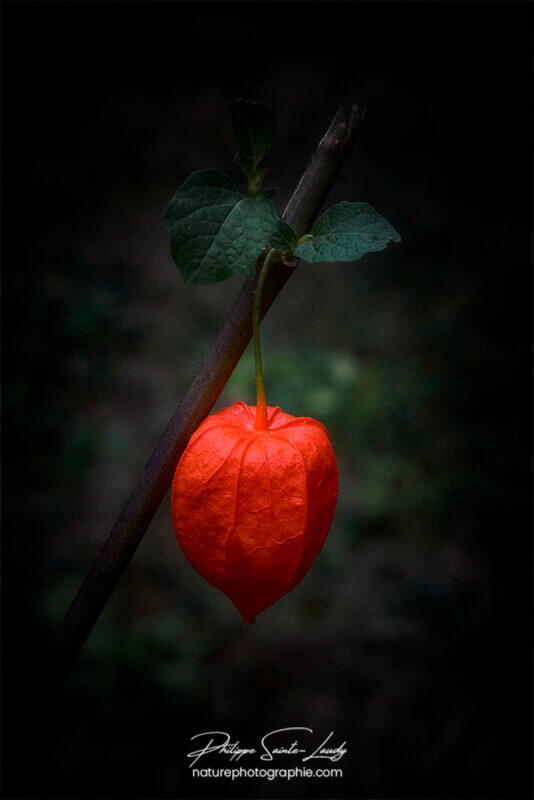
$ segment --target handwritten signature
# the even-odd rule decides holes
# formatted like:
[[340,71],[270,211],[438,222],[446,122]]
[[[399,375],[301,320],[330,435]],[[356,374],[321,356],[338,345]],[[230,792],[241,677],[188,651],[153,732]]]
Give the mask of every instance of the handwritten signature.
[[260,741],[259,748],[242,746],[239,741],[232,741],[232,736],[228,732],[220,731],[211,731],[199,733],[192,736],[191,741],[204,737],[212,737],[200,748],[192,751],[186,755],[191,760],[190,767],[194,766],[200,758],[209,754],[217,754],[229,757],[229,761],[238,761],[244,757],[259,754],[260,760],[265,761],[272,761],[275,756],[298,756],[302,762],[320,759],[337,762],[347,753],[346,741],[339,745],[334,747],[331,741],[334,734],[333,730],[310,752],[311,748],[302,746],[298,738],[288,743],[288,732],[304,732],[308,734],[313,734],[313,729],[306,727],[286,727],[271,731],[265,734]]

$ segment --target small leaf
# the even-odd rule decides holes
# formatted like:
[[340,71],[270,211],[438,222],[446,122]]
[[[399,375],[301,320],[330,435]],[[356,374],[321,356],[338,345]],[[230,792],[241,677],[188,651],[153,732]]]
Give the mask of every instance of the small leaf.
[[236,190],[229,178],[215,170],[203,170],[194,173],[185,181],[172,198],[162,218],[170,237],[172,257],[181,272],[185,285],[216,283],[238,273],[249,278],[254,276],[256,262],[276,225],[277,215],[273,202],[269,199],[254,201],[245,197]]
[[297,242],[297,237],[291,226],[279,219],[277,225],[270,238],[270,243],[273,248],[279,250],[284,253],[292,252]]
[[255,181],[261,182],[266,170],[258,171],[258,166],[271,146],[276,133],[277,121],[273,112],[266,106],[259,102],[245,99],[237,99],[225,105],[225,112],[228,116],[232,125],[234,140],[237,150],[234,160],[248,177]]
[[389,242],[399,242],[402,238],[389,222],[366,203],[341,202],[326,211],[318,220],[307,238],[303,238],[294,251],[294,255],[311,263],[323,261],[354,261],[369,253],[385,249]]

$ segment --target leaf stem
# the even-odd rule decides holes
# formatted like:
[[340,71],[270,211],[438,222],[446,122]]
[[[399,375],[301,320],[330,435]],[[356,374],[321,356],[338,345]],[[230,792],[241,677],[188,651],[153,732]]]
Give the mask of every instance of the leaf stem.
[[247,183],[247,191],[249,199],[256,200],[259,190],[259,188],[253,178],[249,176]]
[[253,334],[255,365],[256,387],[256,414],[254,426],[255,430],[268,430],[267,407],[266,396],[262,364],[261,352],[260,335],[259,329],[260,325],[262,291],[269,268],[274,259],[280,255],[277,250],[271,249],[268,253],[265,259],[260,273],[254,298],[253,313]]

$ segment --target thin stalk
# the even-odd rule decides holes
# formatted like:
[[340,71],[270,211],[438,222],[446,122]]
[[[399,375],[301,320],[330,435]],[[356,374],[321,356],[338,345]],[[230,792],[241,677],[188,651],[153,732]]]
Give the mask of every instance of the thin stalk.
[[267,406],[262,362],[260,338],[261,304],[262,293],[266,277],[273,259],[279,255],[278,251],[271,249],[268,253],[264,261],[259,277],[255,294],[253,309],[253,334],[255,365],[256,389],[256,413],[254,427],[257,430],[268,430]]

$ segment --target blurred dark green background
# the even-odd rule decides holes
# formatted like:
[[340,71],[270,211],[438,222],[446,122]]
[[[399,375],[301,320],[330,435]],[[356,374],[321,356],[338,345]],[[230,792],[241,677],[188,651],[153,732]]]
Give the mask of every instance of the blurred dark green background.
[[[281,797],[530,797],[531,421],[531,5],[527,3],[3,3],[3,637],[4,797],[90,798]],[[244,629],[230,601],[201,579],[185,561],[174,538],[168,496],[58,698],[45,719],[27,711],[25,701],[39,677],[44,650],[235,297],[241,281],[183,289],[159,218],[175,188],[195,169],[214,167],[239,180],[223,104],[241,95],[264,101],[279,115],[279,135],[267,162],[280,213],[340,102],[347,94],[368,106],[366,125],[328,202],[367,200],[401,232],[403,243],[354,264],[300,265],[262,326],[268,399],[291,414],[315,416],[327,426],[338,458],[341,488],[335,521],[323,551],[301,585]],[[195,732],[227,730],[245,746],[273,728],[304,725],[348,742],[343,779],[278,781],[192,781],[186,758]],[[254,400],[252,352],[248,349],[216,406]]]

